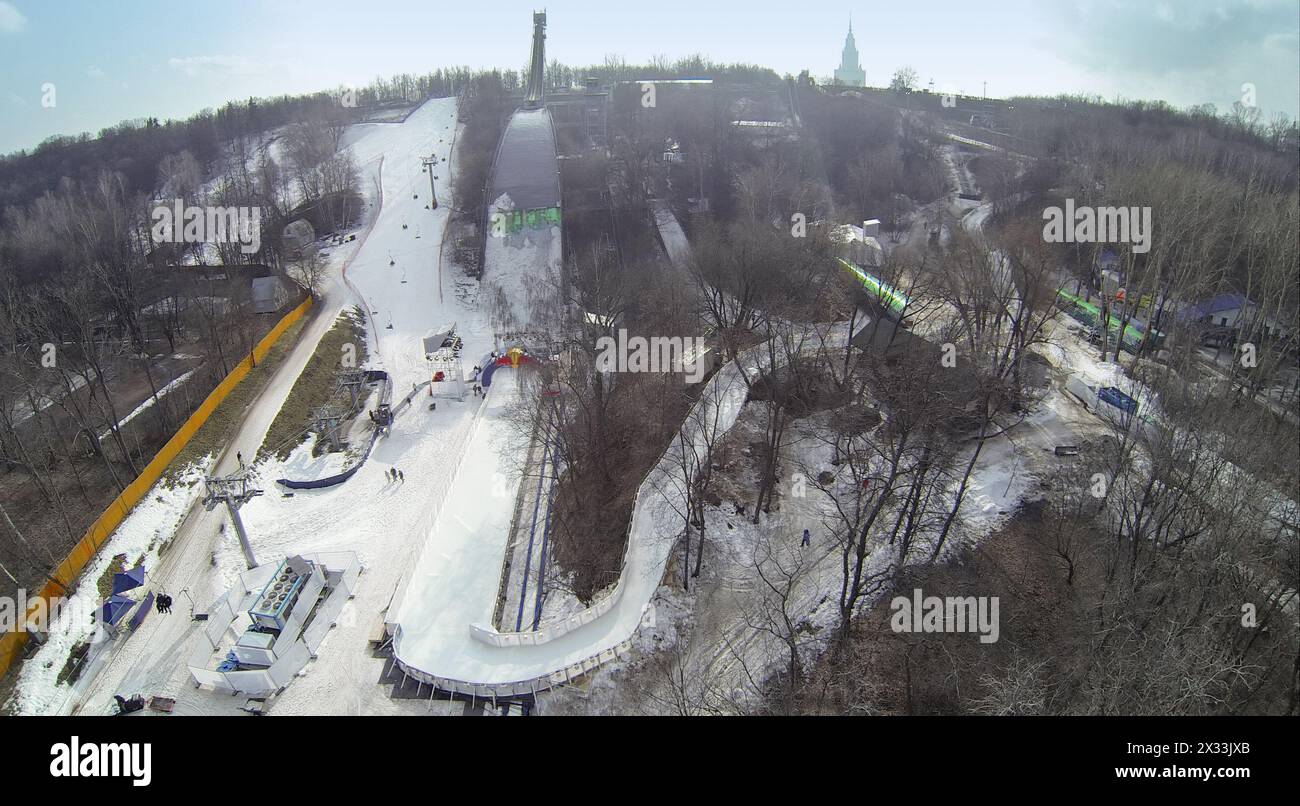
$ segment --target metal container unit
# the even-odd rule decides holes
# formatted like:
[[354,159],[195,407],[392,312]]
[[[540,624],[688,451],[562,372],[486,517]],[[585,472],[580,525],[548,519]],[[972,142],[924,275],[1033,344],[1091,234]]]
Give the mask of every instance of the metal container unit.
[[233,650],[236,657],[241,665],[266,666],[272,665],[276,659],[276,655],[272,648],[277,636],[271,633],[248,630],[238,640]]
[[293,568],[286,559],[280,566],[262,591],[257,604],[249,613],[254,622],[261,627],[282,630],[285,625],[287,615],[291,610],[299,595],[305,576],[301,571]]

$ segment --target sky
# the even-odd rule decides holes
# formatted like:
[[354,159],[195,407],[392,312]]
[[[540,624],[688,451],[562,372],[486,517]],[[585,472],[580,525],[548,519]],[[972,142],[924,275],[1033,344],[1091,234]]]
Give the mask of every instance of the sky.
[[[1300,116],[1300,4],[1295,0],[932,0],[909,2],[655,0],[651,2],[548,0],[547,56],[575,66],[602,62],[611,53],[631,63],[703,53],[718,62],[757,63],[791,75],[807,68],[814,77],[827,77],[838,64],[850,15],[868,85],[886,85],[896,68],[914,66],[924,87],[932,80],[937,91],[990,95],[1082,93],[1113,99],[1161,99],[1179,107],[1209,102],[1223,112],[1251,90],[1266,120],[1277,112]],[[0,0],[0,154],[34,146],[51,134],[95,133],[122,120],[145,117],[182,118],[231,100],[365,84],[378,75],[427,72],[442,66],[523,68],[529,57],[533,3],[514,0],[451,3],[444,0],[278,0],[169,0]]]

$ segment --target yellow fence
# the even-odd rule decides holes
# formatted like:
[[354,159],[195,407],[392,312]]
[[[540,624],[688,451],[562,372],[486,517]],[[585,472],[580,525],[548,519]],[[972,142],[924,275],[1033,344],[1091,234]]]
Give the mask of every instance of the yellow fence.
[[[169,465],[230,393],[266,355],[287,329],[304,316],[313,303],[309,296],[279,321],[254,347],[251,356],[247,356],[227,375],[125,490],[113,500],[51,576],[57,581],[48,582],[38,596],[47,601],[71,585],[107,539],[158,480]],[[20,630],[0,635],[0,675],[6,673],[28,640],[28,632]],[[37,606],[35,598],[29,598],[31,614]]]

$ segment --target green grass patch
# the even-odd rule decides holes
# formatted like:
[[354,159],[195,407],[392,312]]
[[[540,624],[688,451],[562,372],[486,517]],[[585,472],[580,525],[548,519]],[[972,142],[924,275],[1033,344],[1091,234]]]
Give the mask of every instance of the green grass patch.
[[108,599],[112,594],[112,580],[114,575],[123,571],[127,570],[125,566],[126,554],[115,555],[97,581],[96,585],[97,591],[101,600]]
[[90,642],[81,642],[69,654],[56,678],[56,685],[62,685],[65,681],[70,684],[76,682],[80,675],[90,646]]
[[134,564],[128,568],[126,554],[119,554],[114,556],[96,583],[97,591],[101,599],[107,600],[112,594],[112,579],[118,573],[142,566],[144,562],[144,554],[137,558]]
[[344,310],[318,344],[269,429],[257,459],[274,456],[283,460],[300,443],[312,424],[312,411],[332,401],[344,405],[350,402],[345,395],[336,400],[338,378],[347,368],[343,366],[344,355],[354,359],[353,368],[363,366],[368,354],[364,313],[359,308],[353,307]]

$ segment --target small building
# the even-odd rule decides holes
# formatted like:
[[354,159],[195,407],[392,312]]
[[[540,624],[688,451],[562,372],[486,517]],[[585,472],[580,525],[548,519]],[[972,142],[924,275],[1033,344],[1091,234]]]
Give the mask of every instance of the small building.
[[1203,301],[1191,308],[1190,318],[1194,321],[1214,327],[1240,328],[1244,323],[1254,317],[1257,306],[1242,295],[1238,294],[1222,294]]
[[884,252],[878,240],[879,222],[876,218],[864,222],[862,227],[849,224],[837,226],[831,230],[831,238],[837,245],[837,255],[867,269],[878,269],[884,264]]
[[193,651],[187,664],[193,684],[221,691],[266,698],[287,686],[315,654],[354,591],[362,568],[355,552],[330,552],[290,556],[278,564],[265,564],[241,573],[234,585],[209,607],[200,632],[207,640]]
[[1240,333],[1243,329],[1253,331],[1267,338],[1280,338],[1292,336],[1295,331],[1294,325],[1280,322],[1266,316],[1261,317],[1258,305],[1241,294],[1222,294],[1203,301],[1185,310],[1182,315],[1182,319],[1222,332],[1228,331]]
[[259,314],[274,313],[280,310],[289,300],[289,295],[279,277],[273,276],[253,278],[252,283],[252,300],[254,312]]
[[289,254],[300,253],[316,240],[315,230],[311,223],[305,219],[297,219],[284,227],[282,234],[282,242],[285,252]]

